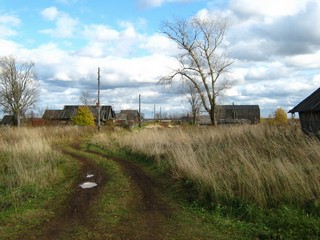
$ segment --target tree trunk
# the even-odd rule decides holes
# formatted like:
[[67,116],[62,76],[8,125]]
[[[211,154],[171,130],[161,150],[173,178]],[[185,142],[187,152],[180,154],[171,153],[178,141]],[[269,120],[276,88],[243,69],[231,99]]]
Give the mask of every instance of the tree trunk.
[[217,124],[215,113],[215,108],[211,108],[210,112],[209,112],[211,123],[213,126],[216,126]]
[[20,127],[20,114],[18,113],[14,113],[13,120],[13,125],[17,127]]

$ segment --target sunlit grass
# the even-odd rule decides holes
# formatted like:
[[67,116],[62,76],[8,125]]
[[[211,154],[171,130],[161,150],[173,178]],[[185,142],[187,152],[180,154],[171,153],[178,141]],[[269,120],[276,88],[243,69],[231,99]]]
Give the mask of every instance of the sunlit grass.
[[79,139],[86,136],[92,132],[92,128],[66,127],[19,128],[5,128],[0,128],[0,190],[1,194],[0,199],[0,210],[4,210],[11,206],[17,206],[22,203],[33,197],[40,191],[50,188],[66,177],[62,166],[66,159],[62,155],[55,146],[75,139]]
[[159,163],[164,162],[170,165],[173,176],[177,178],[185,178],[195,183],[199,192],[204,195],[209,195],[212,201],[222,201],[233,199],[241,199],[262,206],[269,206],[279,205],[284,203],[295,204],[317,201],[320,195],[320,145],[318,141],[302,134],[299,130],[292,128],[279,128],[270,126],[259,125],[255,126],[242,126],[213,128],[207,127],[202,128],[146,129],[123,135],[115,134],[111,137],[101,134],[93,140],[101,145],[110,146],[115,142],[120,146],[134,152],[152,157]]

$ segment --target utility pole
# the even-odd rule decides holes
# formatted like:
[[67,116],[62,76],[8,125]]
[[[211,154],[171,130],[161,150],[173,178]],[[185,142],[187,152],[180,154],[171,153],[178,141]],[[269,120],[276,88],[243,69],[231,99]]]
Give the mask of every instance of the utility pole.
[[97,109],[98,107],[97,111],[98,109],[97,113],[98,111],[97,122],[98,129],[100,132],[100,67],[98,67],[98,98]]
[[139,94],[139,128],[141,128],[141,94]]

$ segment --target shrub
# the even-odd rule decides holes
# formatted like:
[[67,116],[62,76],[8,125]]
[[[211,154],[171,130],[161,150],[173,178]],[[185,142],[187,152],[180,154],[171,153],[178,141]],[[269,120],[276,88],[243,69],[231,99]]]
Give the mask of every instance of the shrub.
[[274,118],[276,125],[286,125],[288,122],[287,114],[285,110],[281,108],[279,108],[275,111],[274,116]]
[[82,106],[78,108],[76,115],[72,118],[72,122],[76,125],[85,126],[94,126],[95,124],[94,118],[88,106]]

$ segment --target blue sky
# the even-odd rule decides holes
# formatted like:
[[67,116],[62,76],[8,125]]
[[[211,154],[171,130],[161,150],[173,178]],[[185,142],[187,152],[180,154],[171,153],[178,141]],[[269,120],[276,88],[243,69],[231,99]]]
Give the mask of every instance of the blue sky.
[[71,0],[46,0],[38,1],[0,0],[0,56],[12,55],[19,59],[35,61],[40,85],[40,100],[37,107],[39,113],[46,108],[55,109],[61,108],[66,104],[80,104],[79,97],[81,89],[88,89],[94,95],[96,91],[97,68],[101,67],[102,95],[101,103],[111,105],[117,110],[132,108],[138,109],[138,95],[142,94],[143,112],[151,117],[154,104],[164,112],[173,113],[181,113],[188,112],[190,108],[184,96],[175,93],[156,84],[160,76],[165,74],[175,63],[172,53],[176,50],[175,45],[159,33],[161,22],[179,17],[189,18],[197,14],[207,15],[220,14],[229,17],[230,27],[226,39],[230,56],[235,61],[231,69],[231,76],[237,84],[220,99],[220,104],[259,104],[263,116],[267,116],[278,107],[288,110],[306,97],[320,86],[320,2],[315,0],[142,0],[109,1]]

